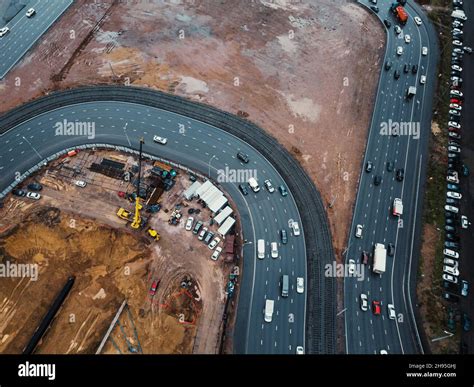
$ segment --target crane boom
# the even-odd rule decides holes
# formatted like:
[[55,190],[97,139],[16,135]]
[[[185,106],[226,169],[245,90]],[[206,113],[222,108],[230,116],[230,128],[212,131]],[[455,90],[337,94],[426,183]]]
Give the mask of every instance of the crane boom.
[[141,171],[142,151],[142,147],[144,143],[144,141],[143,136],[140,140],[139,154],[138,169],[138,174],[137,189],[135,203],[135,211],[134,215],[133,222],[131,225],[132,228],[137,229],[141,226],[141,221],[140,210],[142,207],[140,203],[140,199],[139,195],[140,191],[141,175]]

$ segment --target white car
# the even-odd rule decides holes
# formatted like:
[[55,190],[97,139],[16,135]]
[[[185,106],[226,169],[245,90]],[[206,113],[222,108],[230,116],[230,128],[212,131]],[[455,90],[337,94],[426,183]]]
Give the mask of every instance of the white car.
[[448,191],[446,195],[447,197],[455,199],[460,199],[462,198],[462,194],[457,192],[449,191]]
[[304,278],[302,277],[297,277],[297,286],[296,290],[298,294],[300,294],[304,293]]
[[452,212],[457,214],[459,212],[459,208],[457,207],[456,207],[449,205],[445,205],[445,207],[444,207],[446,211]]
[[461,129],[461,125],[458,123],[454,121],[449,121],[448,124],[448,126],[453,127],[457,129]]
[[416,16],[415,15],[414,20],[416,24],[416,25],[420,26],[422,23],[422,21],[420,17]]
[[380,349],[380,354],[383,355],[387,355],[388,354],[387,350],[383,349],[381,351]]
[[462,35],[463,31],[459,28],[453,28],[452,31],[452,33],[461,33]]
[[294,236],[299,236],[300,234],[300,230],[298,222],[293,221],[292,223],[292,227]]
[[406,34],[404,37],[405,43],[409,44],[411,42],[411,38],[409,34]]
[[401,56],[403,53],[403,47],[399,46],[398,46],[396,50],[397,55]]
[[188,219],[187,219],[185,227],[186,231],[191,231],[191,230],[193,226],[194,218],[192,217],[188,217]]
[[460,147],[454,146],[450,145],[452,146],[448,146],[448,150],[449,152],[460,153],[461,151]]
[[459,271],[458,269],[454,267],[448,266],[444,265],[446,266],[443,266],[443,272],[450,275],[457,277],[459,276]]
[[395,26],[395,31],[397,34],[401,34],[402,32],[402,30],[400,26],[398,25]]
[[453,175],[448,175],[446,179],[448,182],[456,184],[459,184],[459,179],[457,175],[457,174]]
[[359,224],[356,226],[356,230],[355,234],[356,238],[361,238],[362,236],[363,226]]
[[167,138],[161,137],[156,135],[153,137],[153,141],[159,143],[163,145],[167,144]]
[[222,251],[222,249],[220,246],[216,248],[211,257],[212,260],[217,261],[217,260],[219,257]]
[[30,8],[26,13],[26,17],[30,18],[30,17],[34,16],[36,12],[34,8]]
[[208,248],[212,250],[213,249],[217,246],[216,245],[222,240],[218,237],[216,237],[209,243]]
[[28,192],[25,196],[31,199],[38,200],[42,197],[41,196],[39,193],[33,192]]
[[462,110],[462,106],[459,105],[455,103],[452,103],[448,106],[452,109],[458,110],[460,111]]
[[368,309],[368,299],[366,294],[362,293],[360,295],[360,307],[362,311],[367,311]]
[[458,278],[448,274],[443,274],[442,276],[443,280],[456,284],[458,283]]
[[453,65],[451,66],[452,70],[453,70],[461,72],[463,71],[463,68],[457,65]]
[[87,183],[85,181],[77,180],[76,182],[75,180],[75,185],[82,188],[86,187]]
[[1,28],[0,31],[0,37],[2,37],[8,33],[9,32],[9,28],[5,26],[6,27]]
[[450,257],[457,259],[459,258],[459,253],[453,250],[449,249],[444,249],[443,252],[444,255]]
[[388,315],[389,319],[393,320],[396,319],[396,314],[395,309],[393,304],[387,304]]
[[297,346],[296,349],[296,354],[299,355],[304,355],[304,347],[302,346]]
[[269,193],[273,193],[275,190],[275,189],[272,184],[270,180],[269,181],[268,179],[264,181],[264,184]]
[[203,240],[208,230],[208,228],[207,227],[203,227],[203,228],[200,232],[198,236],[198,240],[201,241]]
[[467,216],[463,215],[461,217],[461,226],[463,229],[467,229],[469,227],[470,223],[468,220]]
[[428,48],[424,46],[422,48],[422,55],[425,56],[428,54]]
[[425,84],[426,82],[426,77],[425,75],[421,75],[420,80],[420,84]]
[[462,47],[463,45],[463,43],[461,41],[457,40],[453,40],[452,43],[454,46]]
[[461,113],[457,110],[452,109],[448,111],[450,115],[457,116],[457,117],[461,116]]
[[271,257],[274,258],[278,258],[278,246],[276,242],[271,242]]
[[458,265],[458,261],[456,261],[452,259],[448,258],[444,258],[443,263],[446,265],[454,267],[456,267],[457,269]]
[[351,275],[355,273],[355,260],[351,259],[349,261],[348,271],[350,275],[351,273]]

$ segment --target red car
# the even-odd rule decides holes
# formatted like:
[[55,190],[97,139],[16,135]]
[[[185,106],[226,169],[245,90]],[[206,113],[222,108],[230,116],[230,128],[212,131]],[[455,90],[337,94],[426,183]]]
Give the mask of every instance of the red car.
[[152,296],[154,296],[156,292],[160,282],[160,280],[154,280],[150,288],[149,293]]
[[119,197],[124,198],[125,196],[125,192],[121,191],[119,191],[118,194]]
[[451,98],[450,101],[450,103],[454,103],[462,105],[462,101],[458,99],[454,98]]
[[364,251],[363,251],[361,255],[361,259],[363,264],[366,265],[367,265],[369,260],[369,256],[368,252]]
[[379,301],[375,301],[375,299],[372,303],[372,310],[375,316],[376,315],[380,315],[381,313],[381,302]]
[[460,133],[461,130],[457,128],[452,127],[448,127],[448,131],[453,132]]

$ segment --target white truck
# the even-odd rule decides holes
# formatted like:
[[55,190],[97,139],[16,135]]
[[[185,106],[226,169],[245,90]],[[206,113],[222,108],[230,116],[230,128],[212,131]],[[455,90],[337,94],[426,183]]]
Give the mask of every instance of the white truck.
[[454,10],[451,15],[452,18],[456,18],[465,21],[467,20],[467,18],[463,10]]
[[385,272],[386,266],[386,260],[387,252],[385,247],[384,244],[376,243],[374,249],[374,253],[373,272],[378,274],[382,274]]
[[260,259],[264,259],[265,257],[265,242],[263,239],[259,239],[257,242],[257,248],[258,258]]
[[274,300],[271,300],[267,299],[265,303],[264,318],[265,322],[269,323],[273,320],[272,319],[274,308]]
[[395,198],[393,202],[393,208],[392,206],[393,215],[396,216],[401,216],[403,213],[403,206],[402,199],[398,198]]
[[251,189],[256,193],[260,191],[260,188],[258,183],[256,179],[252,177],[250,179],[249,177],[248,183]]
[[416,95],[416,87],[414,86],[410,86],[407,90],[406,94],[406,98],[409,99]]

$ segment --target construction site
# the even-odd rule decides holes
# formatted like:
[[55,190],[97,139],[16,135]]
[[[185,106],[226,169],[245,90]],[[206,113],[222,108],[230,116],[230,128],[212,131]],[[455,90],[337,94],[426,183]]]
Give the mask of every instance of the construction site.
[[[161,354],[222,353],[226,346],[223,339],[225,331],[232,328],[238,280],[240,240],[235,234],[241,224],[229,198],[211,182],[192,172],[177,167],[165,161],[142,154],[141,149],[127,152],[97,148],[68,151],[30,178],[4,200],[0,213],[0,264],[4,269],[29,265],[38,269],[36,278],[3,270],[0,286],[0,352],[13,354],[26,353],[65,354]],[[39,192],[37,201],[24,196],[22,191],[27,188]],[[208,245],[215,240],[214,250]],[[190,217],[193,230],[189,230]]]

